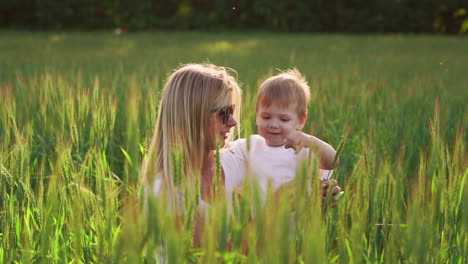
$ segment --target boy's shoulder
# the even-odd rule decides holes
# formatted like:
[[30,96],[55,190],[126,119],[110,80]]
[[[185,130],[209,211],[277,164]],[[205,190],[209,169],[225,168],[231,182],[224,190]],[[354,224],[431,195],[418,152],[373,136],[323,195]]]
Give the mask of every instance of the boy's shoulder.
[[221,151],[221,155],[233,155],[239,158],[245,158],[245,157],[247,150],[247,139],[245,138],[239,138],[239,139],[227,143],[227,145]]
[[243,155],[247,154],[248,150],[252,150],[252,147],[258,146],[260,144],[265,144],[265,139],[259,135],[252,135],[247,138],[241,138],[234,141],[228,143],[226,147],[222,151],[224,152],[239,153]]
[[246,140],[248,140],[244,138],[240,138],[233,141],[228,142],[224,149],[225,150],[232,150],[240,147],[246,144]]
[[237,139],[234,141],[228,142],[225,148],[227,149],[236,148],[241,146],[243,147],[247,145],[248,144],[250,144],[255,143],[253,144],[261,143],[265,143],[265,139],[259,135],[255,134],[253,135],[251,135],[247,138],[241,138]]
[[255,143],[256,144],[261,143],[265,143],[265,139],[261,136],[257,134],[255,134],[250,136],[249,135],[249,139],[251,143]]
[[[255,134],[250,136],[249,136],[246,142],[244,143],[246,144],[245,148],[252,152],[256,153],[259,149],[263,149],[266,144],[266,143],[265,139],[261,136],[257,134]],[[248,148],[247,146],[248,143]]]

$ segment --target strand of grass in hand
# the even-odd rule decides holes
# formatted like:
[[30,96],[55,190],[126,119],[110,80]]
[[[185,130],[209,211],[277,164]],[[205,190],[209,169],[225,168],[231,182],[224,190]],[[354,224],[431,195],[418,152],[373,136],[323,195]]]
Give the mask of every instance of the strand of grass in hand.
[[[332,167],[334,168],[343,150],[344,145],[351,131],[351,127],[348,127],[345,132],[341,140],[338,145],[337,149],[336,154],[332,162]],[[323,207],[326,208],[328,207],[328,196],[329,198],[335,186],[329,186],[323,203]],[[344,191],[338,192],[340,193],[335,194],[334,199],[336,202],[344,193]],[[330,182],[332,175],[330,175],[332,171],[331,169],[328,173],[326,181]],[[321,186],[324,187],[326,186]]]

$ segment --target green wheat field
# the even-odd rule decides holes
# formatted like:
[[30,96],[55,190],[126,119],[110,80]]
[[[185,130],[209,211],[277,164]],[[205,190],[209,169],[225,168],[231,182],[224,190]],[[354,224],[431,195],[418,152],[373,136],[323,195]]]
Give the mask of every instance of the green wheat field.
[[[230,33],[168,32],[145,32],[115,35],[111,32],[77,32],[67,33],[0,31],[0,263],[162,263],[164,259],[171,263],[468,263],[468,132],[468,39],[461,37],[405,35],[343,35],[283,34],[259,32]],[[182,63],[208,62],[235,69],[243,90],[243,99],[240,137],[256,133],[254,105],[256,89],[263,80],[281,70],[296,67],[308,78],[312,93],[308,120],[305,131],[325,140],[337,149],[341,142],[340,163],[334,174],[345,192],[336,208],[331,208],[319,200],[319,182],[313,166],[305,167],[298,173],[298,182],[289,196],[261,207],[254,187],[235,199],[233,214],[227,214],[222,200],[213,204],[206,220],[200,246],[193,246],[194,206],[187,198],[188,213],[175,219],[156,198],[150,200],[148,213],[141,211],[141,185],[139,171],[155,122],[160,92],[168,75]],[[293,215],[290,200],[295,200]]]

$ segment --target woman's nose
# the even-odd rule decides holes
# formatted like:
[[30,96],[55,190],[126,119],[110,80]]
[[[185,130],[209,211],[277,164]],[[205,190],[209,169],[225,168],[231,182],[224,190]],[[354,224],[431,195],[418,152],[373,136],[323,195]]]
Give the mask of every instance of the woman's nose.
[[238,124],[237,123],[237,122],[233,115],[230,115],[229,119],[226,125],[230,127],[232,127]]

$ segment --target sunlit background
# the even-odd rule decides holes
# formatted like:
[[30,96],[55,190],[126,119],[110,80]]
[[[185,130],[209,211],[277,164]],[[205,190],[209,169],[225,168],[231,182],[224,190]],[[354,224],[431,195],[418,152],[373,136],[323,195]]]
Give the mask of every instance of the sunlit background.
[[[387,1],[383,2],[349,1],[158,1],[21,1],[0,4],[0,215],[0,263],[154,263],[161,259],[161,248],[166,248],[168,263],[462,263],[468,261],[467,144],[468,98],[468,17],[466,4],[454,1]],[[282,70],[296,67],[308,79],[312,94],[305,131],[325,140],[337,149],[341,143],[340,164],[333,174],[346,192],[336,209],[322,209],[318,196],[307,195],[303,186],[295,186],[297,203],[295,228],[291,228],[290,208],[287,202],[259,211],[249,195],[239,198],[238,212],[227,216],[222,204],[214,205],[201,247],[193,247],[193,214],[182,217],[183,228],[174,225],[172,217],[156,204],[148,216],[139,211],[140,168],[155,122],[160,93],[166,78],[177,66],[190,63],[209,62],[235,69],[243,92],[241,138],[257,133],[254,108],[256,91],[261,82]],[[312,167],[298,174],[298,179],[310,178]]]

